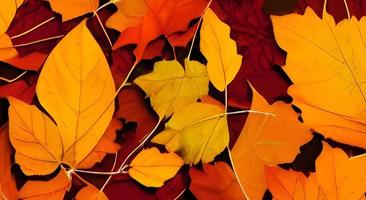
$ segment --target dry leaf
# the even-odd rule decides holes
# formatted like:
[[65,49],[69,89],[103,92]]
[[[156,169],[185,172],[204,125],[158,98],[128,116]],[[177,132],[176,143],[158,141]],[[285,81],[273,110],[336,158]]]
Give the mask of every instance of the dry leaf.
[[98,7],[99,3],[99,0],[71,0],[73,1],[67,0],[49,0],[52,9],[56,12],[60,13],[62,16],[62,21],[66,21],[79,16],[95,11]]
[[70,182],[66,173],[63,169],[61,169],[57,176],[52,179],[48,181],[39,181],[31,180],[26,182],[24,186],[20,189],[19,194],[20,199],[33,200],[46,200],[44,199],[52,200],[56,200],[63,199],[66,191],[68,190],[70,183]]
[[203,164],[203,171],[198,170],[195,168],[191,168],[189,173],[191,178],[191,183],[189,188],[198,199],[223,200],[221,199],[232,200],[241,200],[245,199],[244,195],[241,190],[240,185],[239,185],[231,168],[226,163],[222,162],[218,162],[213,165],[207,164]]
[[70,166],[74,166],[81,161],[88,155],[98,142],[104,133],[112,117],[114,110],[114,105],[115,85],[106,59],[98,44],[93,37],[86,26],[86,22],[83,21],[61,40],[51,53],[48,58],[41,72],[37,85],[37,93],[40,103],[52,117],[55,121],[61,137],[63,153],[63,161]]
[[232,150],[232,155],[234,166],[240,181],[249,199],[261,199],[265,191],[266,187],[264,173],[264,165],[273,165],[292,162],[299,152],[299,147],[309,141],[312,137],[308,128],[302,125],[297,119],[297,113],[291,109],[291,105],[281,102],[276,102],[270,106],[263,97],[252,87],[253,95],[251,110],[261,111],[274,114],[268,115],[256,113],[250,113],[239,137]]
[[153,148],[142,150],[133,160],[130,165],[130,168],[128,172],[131,177],[142,184],[148,187],[161,187],[165,181],[171,178],[176,174],[183,164],[183,160],[179,156],[174,153],[161,153],[157,148],[153,147]]
[[201,51],[208,61],[207,66],[208,73],[210,80],[215,87],[220,91],[224,91],[226,87],[234,78],[238,72],[240,68],[242,61],[242,56],[237,54],[237,49],[235,41],[230,38],[230,27],[219,19],[214,12],[210,9],[208,9],[203,16],[203,20],[202,27],[200,33],[200,47]]
[[165,145],[166,149],[170,152],[178,152],[179,154],[184,160],[186,164],[192,163],[197,164],[201,159],[204,164],[210,162],[227,147],[229,140],[229,134],[226,116],[223,114],[225,110],[216,105],[194,102],[178,112],[176,112],[165,126],[165,130],[160,133],[152,139],[152,142]]
[[364,194],[366,190],[366,177],[365,172],[366,154],[361,155],[354,157],[348,158],[345,152],[338,148],[334,148],[330,147],[327,143],[323,142],[323,148],[322,152],[319,156],[316,161],[316,177],[320,186],[321,186],[327,198],[327,199],[350,200],[359,200]]
[[351,20],[345,20],[336,25],[332,16],[325,12],[322,20],[309,8],[307,8],[304,15],[293,14],[279,17],[272,17],[276,39],[279,44],[288,54],[286,64],[287,65],[283,68],[294,84],[289,88],[288,93],[294,98],[294,104],[302,110],[302,115],[305,123],[309,125],[317,131],[334,140],[355,146],[366,148],[365,142],[366,138],[365,133],[366,127],[365,123],[366,119],[366,90],[364,86],[366,79],[364,75],[366,72],[366,62],[364,42],[366,39],[366,18],[362,18],[359,22],[354,16]]
[[107,129],[102,137],[92,151],[79,163],[75,166],[79,169],[87,169],[93,167],[96,163],[100,163],[104,158],[107,154],[116,154],[120,147],[120,145],[114,142],[117,136],[116,134],[116,130],[121,128],[121,124],[120,121],[113,117]]
[[290,170],[288,171],[276,166],[266,166],[265,168],[266,180],[267,186],[271,193],[274,199],[283,200],[327,200],[324,191],[321,189],[316,180],[315,174],[313,173],[307,178],[303,173]]
[[82,188],[77,194],[75,198],[77,200],[108,200],[108,198],[104,193],[104,192],[96,188],[96,187],[92,185],[88,185],[88,186]]
[[172,116],[173,112],[178,111],[190,104],[197,101],[201,97],[208,94],[208,82],[207,71],[204,65],[196,61],[191,61],[185,60],[185,70],[178,61],[175,60],[171,61],[161,61],[154,64],[154,71],[148,74],[140,76],[133,81],[145,91],[150,98],[153,107],[160,117],[160,118]]

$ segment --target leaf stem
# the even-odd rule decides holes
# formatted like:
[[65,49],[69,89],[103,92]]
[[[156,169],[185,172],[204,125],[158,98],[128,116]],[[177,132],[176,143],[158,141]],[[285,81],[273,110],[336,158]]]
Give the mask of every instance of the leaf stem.
[[46,20],[35,26],[30,29],[16,35],[10,37],[11,39],[15,39],[25,35],[35,30],[49,22],[53,20],[54,19],[56,18],[54,16]]
[[64,35],[59,35],[51,37],[38,40],[26,43],[14,45],[13,47],[22,47],[32,45],[34,44],[43,42],[57,39],[64,37]]
[[103,32],[107,39],[111,47],[113,46],[113,45],[109,36],[100,18],[98,14],[96,12],[94,16],[96,16],[97,19],[99,24],[103,31]]
[[27,73],[27,71],[22,72],[20,75],[19,75],[16,77],[12,79],[8,79],[1,77],[0,76],[0,80],[6,81],[7,83],[11,83],[19,79]]

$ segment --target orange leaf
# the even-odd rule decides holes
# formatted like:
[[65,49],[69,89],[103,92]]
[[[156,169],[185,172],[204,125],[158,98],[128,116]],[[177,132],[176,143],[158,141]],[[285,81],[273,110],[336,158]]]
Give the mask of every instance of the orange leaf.
[[69,179],[66,173],[62,168],[61,170],[56,177],[48,181],[27,181],[24,186],[20,189],[19,194],[20,199],[34,200],[57,199],[63,199],[63,198],[65,194],[66,190],[68,190],[70,184]]
[[77,166],[78,169],[87,169],[93,167],[96,163],[100,163],[108,153],[113,154],[117,152],[120,147],[121,146],[114,142],[116,138],[116,130],[121,128],[121,123],[115,118],[113,118],[104,134],[97,144],[95,148],[89,153],[85,159],[80,162]]
[[14,200],[18,199],[18,193],[15,180],[12,174],[11,173],[11,167],[12,163],[11,158],[12,154],[11,150],[11,146],[9,138],[8,126],[6,125],[0,129],[0,173],[0,196],[2,196],[9,200]]
[[49,0],[52,9],[56,12],[60,13],[62,16],[62,21],[66,21],[79,16],[92,12],[96,10],[99,4],[99,0],[75,0],[71,1],[59,0]]
[[77,200],[108,200],[107,196],[105,195],[103,191],[99,190],[94,186],[93,185],[89,185],[87,186],[82,188],[77,194],[75,198]]
[[222,200],[220,199],[235,200],[241,200],[245,198],[238,182],[235,177],[232,170],[226,163],[222,162],[218,162],[213,165],[209,164],[203,164],[203,171],[198,170],[192,167],[189,172],[191,179],[190,189],[197,198],[199,199]]
[[[208,2],[207,0],[182,0],[178,1],[174,0],[149,0],[141,1],[142,0],[131,3],[126,3],[129,1],[123,1],[116,3],[119,11],[110,18],[107,22],[107,26],[123,32],[114,45],[114,50],[126,44],[137,44],[137,48],[133,51],[138,61],[141,59],[148,43],[161,35],[168,36],[176,32],[185,31],[188,27],[190,21],[195,18],[201,15]],[[130,9],[134,12],[129,11],[127,23],[123,27],[117,24],[126,19],[126,15],[119,13]]]
[[253,110],[271,113],[274,115],[267,115],[259,113],[250,113],[239,137],[232,150],[232,155],[234,166],[248,198],[253,199],[261,199],[265,191],[266,186],[264,172],[264,165],[273,165],[292,162],[299,152],[299,147],[309,141],[312,136],[310,130],[304,126],[297,120],[298,114],[292,110],[291,105],[283,102],[276,102],[271,105],[256,91],[252,87],[253,97],[251,109]]
[[291,170],[288,171],[276,166],[265,166],[266,181],[268,188],[271,192],[272,196],[276,199],[283,200],[326,200],[325,194],[318,184],[316,180],[315,174],[311,174],[307,179],[304,174],[300,172],[296,172]]

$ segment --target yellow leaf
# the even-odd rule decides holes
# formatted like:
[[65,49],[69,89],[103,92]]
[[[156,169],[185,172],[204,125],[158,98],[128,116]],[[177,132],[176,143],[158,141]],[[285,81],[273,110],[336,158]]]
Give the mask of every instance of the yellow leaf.
[[77,164],[76,168],[81,169],[88,169],[92,167],[97,163],[100,163],[108,153],[111,154],[116,154],[120,147],[120,145],[114,142],[116,138],[116,130],[121,128],[121,123],[115,118],[113,118],[103,136],[99,141],[93,150],[89,153],[87,157]]
[[70,182],[66,173],[63,169],[61,169],[57,176],[52,179],[48,181],[37,181],[31,180],[26,182],[24,186],[20,189],[19,194],[20,199],[33,200],[46,200],[44,199],[52,200],[56,200],[63,199],[66,191],[67,191],[70,185]]
[[206,58],[208,62],[207,67],[209,78],[210,80],[217,89],[221,91],[224,91],[226,87],[234,78],[238,72],[240,68],[242,61],[242,56],[237,54],[237,49],[235,41],[230,38],[230,27],[226,24],[221,21],[211,9],[208,9],[203,16],[203,20],[202,27],[200,33],[200,47],[201,51]]
[[275,167],[265,166],[266,181],[267,185],[274,199],[285,200],[327,200],[324,191],[321,189],[316,180],[315,174],[313,172],[307,179],[303,173],[290,170],[288,171],[276,166]]
[[128,172],[131,177],[142,184],[148,187],[161,187],[165,181],[175,176],[177,172],[183,164],[183,160],[179,156],[174,153],[161,153],[157,148],[153,147],[153,148],[142,150],[133,160],[130,165],[130,168]]
[[79,16],[95,11],[98,7],[99,3],[99,0],[49,0],[52,9],[56,12],[60,13],[62,16],[62,21],[66,21]]
[[270,106],[263,97],[252,87],[253,95],[251,110],[273,113],[273,116],[256,113],[250,113],[247,119],[243,129],[239,137],[232,150],[232,155],[234,166],[240,181],[249,199],[261,199],[265,191],[266,187],[264,173],[264,165],[273,165],[292,162],[299,152],[299,147],[307,142],[311,139],[311,132],[297,120],[298,114],[291,109],[291,105],[281,102],[276,102]]
[[330,147],[327,143],[323,142],[323,148],[322,152],[319,156],[316,161],[316,176],[319,184],[325,192],[327,199],[350,200],[359,200],[364,194],[366,190],[366,177],[365,173],[366,167],[366,154],[354,157],[348,158],[345,152],[338,148],[334,148]]
[[82,188],[77,194],[75,198],[77,200],[108,200],[107,196],[105,195],[103,191],[99,190],[94,186],[93,185],[89,185],[87,186]]
[[362,67],[366,65],[366,51],[364,43],[366,39],[366,18],[362,18],[359,22],[354,16],[351,20],[344,20],[337,24],[335,24],[333,17],[325,12],[321,20],[310,8],[307,8],[304,15],[293,14],[279,17],[275,16],[272,17],[276,39],[281,48],[287,51],[288,55],[284,69],[294,84],[289,88],[288,93],[294,98],[294,103],[302,110],[304,122],[327,137],[337,141],[355,146],[366,148],[365,142],[366,138],[365,132],[366,128],[366,89],[365,85],[366,79],[366,67]]
[[190,104],[197,101],[201,97],[208,94],[208,80],[207,71],[204,65],[196,61],[191,61],[185,60],[185,71],[178,61],[174,60],[175,61],[162,61],[155,63],[153,72],[138,77],[134,82],[139,86],[150,96],[152,105],[155,111],[159,114],[160,118],[171,116],[173,112],[178,111]]
[[152,142],[165,145],[167,150],[170,152],[178,152],[184,160],[186,164],[192,163],[197,164],[201,159],[204,164],[210,162],[227,147],[229,140],[229,134],[226,116],[225,117],[224,110],[220,106],[204,103],[195,102],[187,106],[173,115],[172,117],[166,125],[166,129],[153,138]]
[[118,1],[118,2],[114,4],[117,6],[118,10],[107,20],[106,25],[111,28],[118,30],[119,32],[123,32],[126,28],[136,26],[140,23],[141,23],[145,14],[148,10],[146,3],[145,5],[145,0],[134,0],[132,1],[124,0],[122,1]]
[[20,166],[23,172],[27,175],[44,175],[49,174],[56,170],[60,163],[63,155],[61,138],[56,126],[49,118],[34,106],[31,106],[21,101],[11,97],[9,97],[10,104],[9,113],[9,129],[10,139],[12,144],[16,150],[15,159]]

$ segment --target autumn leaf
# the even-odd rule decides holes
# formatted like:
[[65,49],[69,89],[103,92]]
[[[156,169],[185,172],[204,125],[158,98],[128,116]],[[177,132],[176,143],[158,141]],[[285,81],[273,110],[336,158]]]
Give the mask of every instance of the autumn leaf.
[[207,72],[205,66],[197,61],[191,61],[185,60],[185,70],[178,61],[175,60],[171,61],[161,61],[154,64],[154,71],[148,74],[140,76],[133,81],[145,91],[150,98],[152,106],[161,118],[170,116],[175,112],[180,110],[190,104],[197,101],[201,97],[208,94],[208,82]]
[[253,95],[251,110],[264,112],[272,114],[254,113],[250,113],[247,119],[243,129],[239,137],[232,150],[232,158],[234,163],[234,167],[239,177],[242,186],[249,199],[261,199],[266,189],[264,170],[264,165],[273,165],[292,162],[299,151],[299,147],[309,141],[312,137],[307,127],[302,125],[297,119],[298,116],[296,112],[292,110],[290,105],[280,101],[269,106],[268,102],[252,87]]
[[144,185],[148,187],[161,187],[165,181],[173,177],[181,167],[184,164],[182,159],[174,153],[161,153],[157,148],[153,147],[153,148],[142,150],[133,160],[130,165],[130,169],[128,171],[129,175],[137,181]]
[[77,194],[75,198],[77,200],[108,200],[108,198],[104,193],[103,191],[97,189],[96,187],[92,185],[88,185],[88,186],[83,187]]
[[21,101],[11,97],[8,97],[11,106],[9,108],[9,131],[11,143],[16,150],[15,159],[20,166],[23,172],[27,175],[31,175],[35,174],[40,175],[46,175],[52,173],[58,167],[61,162],[63,153],[62,142],[56,126],[50,118],[39,110],[36,106],[31,106]]
[[1,159],[0,164],[0,198],[2,197],[1,196],[7,199],[12,200],[18,199],[18,191],[17,191],[15,178],[11,172],[12,161],[11,154],[12,154],[11,150],[11,146],[9,136],[8,127],[7,125],[0,128],[0,155]]
[[229,140],[229,134],[226,116],[222,107],[206,103],[195,102],[187,106],[178,112],[175,113],[169,121],[165,125],[165,129],[152,139],[152,142],[165,145],[166,149],[170,152],[178,152],[179,154],[184,160],[186,164],[192,163],[197,164],[201,159],[204,164],[210,162],[227,147]]
[[79,16],[92,12],[96,10],[99,4],[99,0],[78,0],[74,1],[56,0],[49,0],[52,9],[56,12],[60,13],[62,16],[62,21],[66,21]]
[[287,60],[284,69],[294,84],[289,88],[288,93],[294,98],[294,104],[302,110],[302,115],[304,122],[325,136],[342,143],[365,148],[366,146],[362,141],[366,140],[365,136],[366,104],[364,81],[365,68],[361,67],[366,64],[366,60],[363,55],[366,51],[363,44],[366,34],[363,30],[366,25],[366,21],[353,18],[349,20],[345,20],[336,25],[332,16],[325,12],[321,20],[309,7],[303,15],[293,14],[280,17],[272,17],[276,39],[280,46],[282,48],[288,52]]
[[191,178],[190,191],[199,199],[207,199],[218,200],[222,199],[239,200],[245,199],[240,187],[231,168],[224,162],[218,162],[213,165],[209,164],[203,164],[203,172],[195,168],[191,168],[189,173]]
[[120,147],[120,145],[114,142],[117,136],[115,131],[121,128],[121,123],[116,118],[112,118],[112,119],[109,125],[104,134],[92,151],[79,163],[75,166],[79,169],[87,169],[93,167],[96,163],[100,163],[104,158],[107,154],[116,154]]
[[8,28],[14,17],[17,9],[23,2],[23,0],[4,0],[0,2],[0,7],[2,8],[0,11],[0,35],[4,34]]
[[198,17],[202,14],[204,9],[208,5],[208,0],[183,0],[179,1],[171,0],[147,0],[143,1],[139,0],[139,1],[123,1],[115,3],[120,10],[107,21],[106,25],[123,33],[121,35],[115,43],[113,47],[115,49],[128,44],[138,44],[134,52],[137,60],[141,60],[146,47],[149,43],[151,41],[162,35],[167,37],[174,33],[187,30],[190,21]]
[[275,166],[266,166],[265,169],[266,179],[266,183],[274,199],[285,200],[325,200],[327,199],[324,192],[320,187],[317,182],[315,174],[313,173],[307,178],[303,173],[290,170],[285,170],[279,167]]
[[27,181],[24,186],[20,189],[19,194],[19,198],[22,199],[30,200],[59,199],[63,199],[66,191],[69,189],[70,183],[69,179],[66,173],[63,169],[61,169],[57,176],[52,179],[48,181],[37,181],[35,180]]
[[102,136],[112,117],[114,110],[114,105],[113,101],[115,93],[115,88],[113,79],[107,62],[101,49],[87,28],[84,20],[83,22],[72,30],[69,34],[65,36],[53,50],[49,56],[41,72],[37,86],[37,94],[41,104],[56,122],[62,142],[63,156],[63,160],[71,166],[74,166],[85,158],[94,147]]
[[207,65],[207,69],[210,80],[217,89],[221,91],[224,91],[227,85],[233,80],[240,68],[242,60],[242,56],[237,54],[237,49],[235,41],[230,38],[230,27],[219,19],[214,12],[210,9],[208,9],[203,16],[203,20],[202,27],[200,33],[200,47],[201,51],[208,61]]
[[329,146],[326,142],[323,142],[323,148],[322,152],[319,156],[316,161],[316,177],[327,198],[328,199],[351,200],[359,200],[364,194],[366,190],[365,183],[366,179],[364,173],[365,170],[366,154],[361,155],[349,158],[348,157],[345,152],[338,148],[333,148]]

